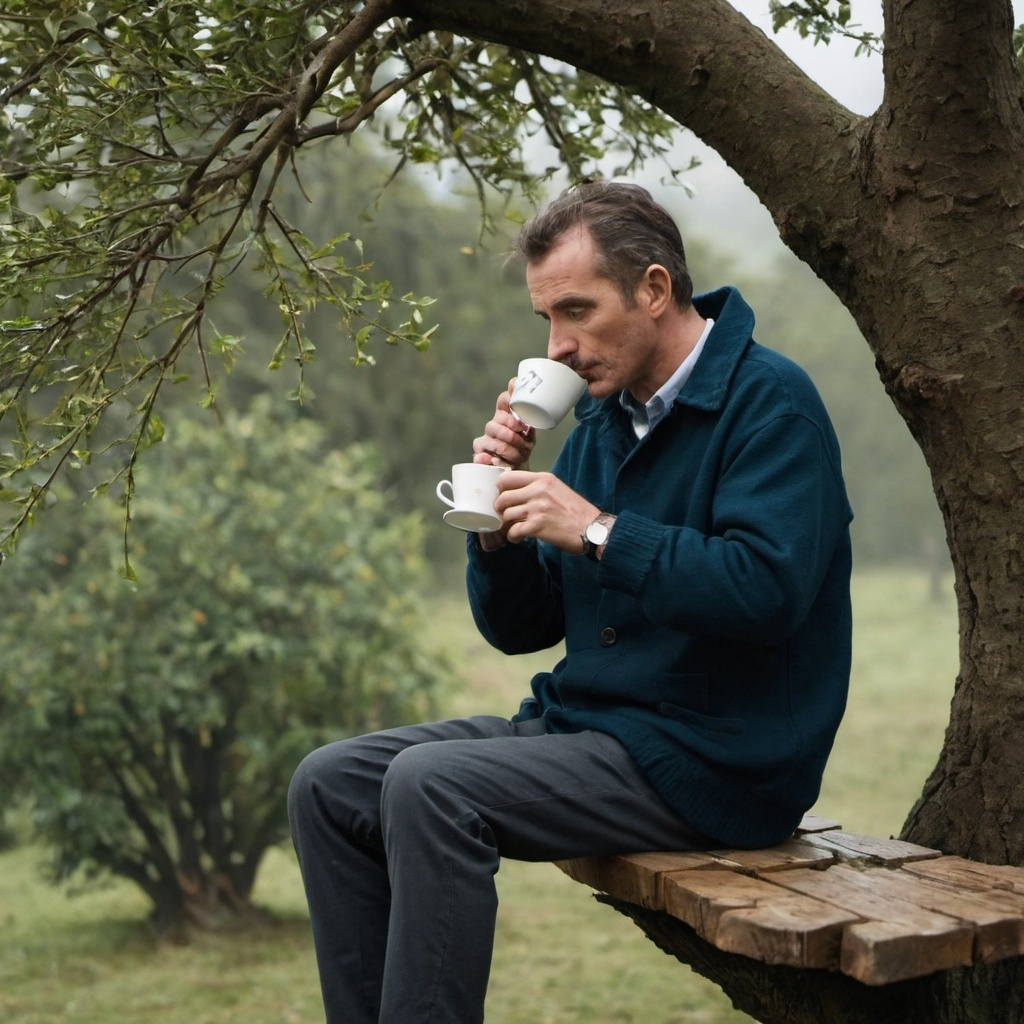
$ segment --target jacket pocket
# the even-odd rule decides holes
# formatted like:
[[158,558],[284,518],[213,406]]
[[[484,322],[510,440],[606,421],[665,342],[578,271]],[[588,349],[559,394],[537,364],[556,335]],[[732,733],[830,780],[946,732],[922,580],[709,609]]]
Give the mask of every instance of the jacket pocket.
[[660,714],[691,727],[696,732],[702,734],[716,733],[722,736],[734,737],[740,735],[745,731],[746,723],[745,719],[716,717],[698,712],[673,702],[663,701],[656,708]]
[[651,704],[660,710],[663,704],[691,710],[700,713],[707,713],[710,702],[710,685],[709,676],[705,673],[681,673],[659,672],[654,675]]

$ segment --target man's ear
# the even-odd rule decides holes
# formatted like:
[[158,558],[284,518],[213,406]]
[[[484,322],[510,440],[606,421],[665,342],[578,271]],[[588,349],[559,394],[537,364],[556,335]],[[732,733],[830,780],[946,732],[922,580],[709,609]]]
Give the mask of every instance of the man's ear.
[[647,268],[638,288],[638,299],[652,317],[660,317],[672,302],[672,283],[668,271],[661,264],[652,264]]

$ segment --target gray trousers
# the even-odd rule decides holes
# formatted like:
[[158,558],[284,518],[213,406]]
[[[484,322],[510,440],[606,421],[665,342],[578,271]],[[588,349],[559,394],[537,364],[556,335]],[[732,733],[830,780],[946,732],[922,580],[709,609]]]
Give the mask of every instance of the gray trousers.
[[498,717],[483,716],[389,730],[334,743],[311,753],[297,769],[289,791],[289,819],[308,901],[327,1024],[478,1024],[482,1022],[498,902],[494,879],[501,857],[537,861],[637,850],[698,848],[706,844],[655,794],[618,741],[602,733],[546,734],[540,721],[516,723]]

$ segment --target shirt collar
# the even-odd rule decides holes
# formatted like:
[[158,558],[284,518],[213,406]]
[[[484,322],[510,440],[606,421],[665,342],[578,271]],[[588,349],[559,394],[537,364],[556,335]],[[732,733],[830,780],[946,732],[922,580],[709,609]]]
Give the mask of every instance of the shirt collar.
[[693,348],[672,375],[646,403],[640,403],[625,389],[619,394],[620,402],[631,418],[634,431],[639,439],[644,437],[666,414],[690,376],[714,324],[714,319],[707,318],[703,331]]

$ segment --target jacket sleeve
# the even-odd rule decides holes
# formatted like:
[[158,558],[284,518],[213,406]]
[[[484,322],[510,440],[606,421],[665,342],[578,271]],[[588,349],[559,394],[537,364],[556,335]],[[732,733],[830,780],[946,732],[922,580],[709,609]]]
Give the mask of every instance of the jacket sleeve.
[[808,612],[852,518],[839,467],[837,448],[814,419],[788,412],[762,424],[730,452],[722,467],[710,507],[710,523],[701,525],[666,525],[645,516],[642,508],[621,511],[599,566],[600,586],[632,596],[641,603],[646,617],[658,625],[687,632],[774,644],[796,632]]
[[482,550],[475,535],[468,535],[467,591],[474,620],[483,637],[493,646],[507,654],[528,653],[547,649],[559,643],[565,636],[565,622],[559,560],[556,551],[545,544],[530,540],[486,552]]

